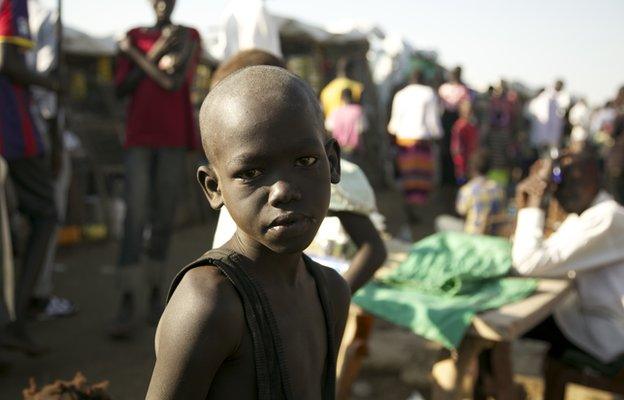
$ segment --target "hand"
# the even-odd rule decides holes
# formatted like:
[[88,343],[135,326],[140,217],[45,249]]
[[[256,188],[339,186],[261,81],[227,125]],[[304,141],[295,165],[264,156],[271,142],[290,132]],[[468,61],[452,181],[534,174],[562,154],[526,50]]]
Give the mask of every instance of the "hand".
[[175,55],[171,54],[166,54],[168,55],[163,56],[158,63],[158,68],[162,71],[169,73],[173,73],[174,70],[177,62],[177,58]]
[[123,37],[118,43],[118,48],[119,46],[120,51],[124,52],[128,52],[133,46],[131,40],[128,36]]
[[517,185],[516,190],[516,207],[519,209],[529,207],[538,208],[541,206],[544,195],[549,183],[536,174],[532,174]]

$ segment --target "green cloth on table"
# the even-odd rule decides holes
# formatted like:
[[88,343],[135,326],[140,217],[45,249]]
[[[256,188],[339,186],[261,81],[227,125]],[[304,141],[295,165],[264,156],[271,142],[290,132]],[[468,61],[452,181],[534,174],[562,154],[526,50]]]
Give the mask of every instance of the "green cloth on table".
[[511,266],[511,246],[506,240],[494,237],[470,235],[456,232],[446,232],[433,235],[414,244],[407,259],[381,280],[371,282],[356,293],[352,301],[369,312],[389,321],[408,328],[426,338],[437,342],[450,349],[457,348],[471,323],[475,313],[495,308],[523,299],[533,293],[537,285],[535,279],[505,278]]

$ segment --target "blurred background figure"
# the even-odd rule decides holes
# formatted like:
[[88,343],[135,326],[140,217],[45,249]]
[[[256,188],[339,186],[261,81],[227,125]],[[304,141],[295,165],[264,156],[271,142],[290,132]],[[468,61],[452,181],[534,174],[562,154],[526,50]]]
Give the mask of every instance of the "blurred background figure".
[[469,91],[467,87],[462,80],[462,67],[457,65],[450,73],[449,80],[441,85],[438,90],[438,94],[442,104],[443,110],[441,122],[444,134],[442,138],[440,151],[441,173],[442,183],[455,185],[455,181],[452,157],[450,152],[451,132],[454,124],[459,117],[459,106],[463,100],[470,100]]
[[[114,319],[109,328],[111,338],[125,338],[133,333],[140,304],[147,300],[147,321],[156,325],[163,307],[163,280],[179,189],[178,184],[185,179],[187,149],[197,148],[198,142],[195,119],[190,92],[200,51],[200,36],[196,29],[174,24],[171,19],[176,0],[151,0],[156,20],[155,26],[131,29],[119,43],[119,57],[115,82],[118,97],[130,96],[126,121],[125,144],[125,191],[126,213],[118,265],[118,302]],[[145,229],[149,225],[149,241],[146,258],[142,258]]]
[[440,122],[438,103],[438,99],[432,88],[424,84],[421,71],[417,69],[412,72],[409,83],[406,87],[397,92],[393,99],[390,120],[388,126],[388,132],[393,135],[398,148],[397,163],[400,183],[407,207],[408,215],[413,218],[417,218],[416,206],[426,203],[436,184],[439,172],[437,162],[438,158],[438,147],[436,141],[442,138],[444,134]]
[[341,148],[341,157],[356,164],[361,165],[364,155],[363,153],[364,149],[361,136],[368,127],[368,122],[363,107],[354,100],[351,89],[344,88],[341,95],[342,105],[334,110],[325,120],[325,127],[337,141]]
[[320,94],[320,100],[322,108],[326,118],[330,116],[334,110],[341,106],[342,102],[342,94],[344,89],[350,89],[354,101],[360,103],[364,89],[364,85],[362,83],[352,79],[354,71],[354,63],[350,58],[342,57],[336,62],[336,77],[327,84],[322,90]]
[[517,118],[517,94],[508,88],[508,83],[504,80],[500,80],[493,91],[488,110],[488,115],[486,123],[485,142],[490,155],[491,170],[489,171],[490,176],[504,186],[508,185],[510,178],[510,172],[515,159],[515,141]]
[[[54,151],[51,157],[54,180],[54,199],[57,207],[58,225],[55,233],[50,239],[45,262],[29,305],[29,313],[39,320],[46,320],[73,315],[77,310],[75,304],[70,300],[53,294],[53,277],[58,240],[56,234],[64,222],[67,208],[67,200],[69,187],[72,176],[72,169],[70,157],[65,142],[65,111],[57,94],[41,88],[33,87],[32,92],[36,115],[40,120],[41,126],[46,132],[50,140],[56,141],[52,147]],[[59,44],[58,32],[61,21],[58,11],[46,7],[38,0],[28,0],[28,6],[31,34],[35,43],[34,48],[28,53],[29,63],[34,70],[45,76],[52,76],[60,73]]]
[[506,199],[504,187],[494,180],[487,177],[490,170],[490,161],[489,154],[486,150],[480,149],[472,153],[467,164],[469,181],[460,188],[456,201],[456,211],[464,219],[442,214],[436,218],[435,223],[436,231],[440,232],[449,231],[456,231],[484,235],[496,235],[505,209]]
[[546,89],[530,102],[528,108],[528,112],[531,119],[531,132],[530,137],[531,143],[534,149],[538,154],[551,147],[559,147],[561,143],[564,126],[564,118],[566,111],[570,104],[570,99],[568,94],[563,90],[564,86],[563,81],[559,80],[552,87]]
[[[0,312],[4,314],[2,320],[4,327],[0,333],[0,345],[32,355],[40,354],[46,350],[31,338],[26,329],[28,306],[45,260],[48,248],[55,233],[57,221],[57,214],[54,198],[53,177],[49,154],[57,152],[46,146],[43,128],[37,124],[32,112],[32,102],[29,90],[31,86],[38,86],[56,92],[60,87],[58,80],[38,73],[29,68],[26,58],[26,50],[34,46],[29,26],[28,6],[26,0],[4,0],[0,5],[0,101],[2,105],[0,109],[0,144],[0,154],[7,160],[10,177],[16,197],[18,209],[27,219],[30,225],[30,231],[23,254],[17,280],[15,320],[7,322],[4,306]],[[51,145],[57,144],[59,140],[50,140]]]
[[571,136],[570,139],[572,143],[585,143],[590,137],[590,127],[589,129],[591,112],[585,99],[581,97],[571,108],[569,114],[569,121],[572,126]]
[[473,154],[477,149],[479,145],[479,139],[478,122],[475,120],[472,109],[472,103],[468,100],[463,100],[459,107],[459,117],[453,126],[451,133],[451,153],[454,165],[455,178],[458,185],[464,184],[468,178],[468,162]]

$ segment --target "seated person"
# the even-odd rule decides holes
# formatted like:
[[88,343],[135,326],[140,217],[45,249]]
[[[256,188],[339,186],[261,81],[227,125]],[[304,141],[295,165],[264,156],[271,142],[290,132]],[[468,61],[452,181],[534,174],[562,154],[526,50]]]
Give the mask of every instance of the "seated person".
[[212,208],[227,206],[238,228],[234,236],[219,249],[212,250],[180,272],[174,281],[156,336],[156,362],[146,399],[334,399],[336,357],[345,325],[351,292],[339,274],[310,260],[301,253],[311,242],[327,212],[330,199],[330,184],[340,180],[339,149],[335,141],[325,137],[321,110],[313,91],[303,80],[281,68],[255,65],[224,78],[207,96],[200,112],[200,127],[208,164],[199,168],[197,178]]
[[482,234],[493,235],[497,233],[498,223],[504,209],[505,201],[505,193],[502,187],[495,181],[487,177],[490,167],[489,153],[484,150],[477,150],[471,156],[468,163],[468,168],[470,180],[460,188],[456,202],[456,209],[458,214],[465,217],[465,221],[451,216],[443,215],[436,219],[436,231],[462,231],[472,234]]
[[[552,344],[548,354],[557,360],[568,350],[581,350],[603,363],[610,363],[624,354],[624,245],[624,208],[600,187],[601,178],[596,154],[589,148],[578,154],[567,153],[554,162],[542,161],[517,188],[516,201],[519,209],[512,253],[513,266],[518,275],[574,278],[573,291],[548,319],[529,333],[527,337],[546,341]],[[544,238],[544,198],[553,189],[554,197],[569,215],[550,237]]]

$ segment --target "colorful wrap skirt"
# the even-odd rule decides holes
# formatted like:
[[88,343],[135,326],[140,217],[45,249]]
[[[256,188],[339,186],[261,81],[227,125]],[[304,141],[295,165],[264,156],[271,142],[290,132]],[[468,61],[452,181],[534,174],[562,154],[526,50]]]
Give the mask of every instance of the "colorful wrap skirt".
[[433,189],[436,182],[436,152],[435,143],[431,141],[425,140],[423,141],[416,141],[410,144],[404,143],[399,143],[398,148],[397,163],[397,167],[399,174],[400,185],[402,189],[407,203],[417,205],[425,203]]

